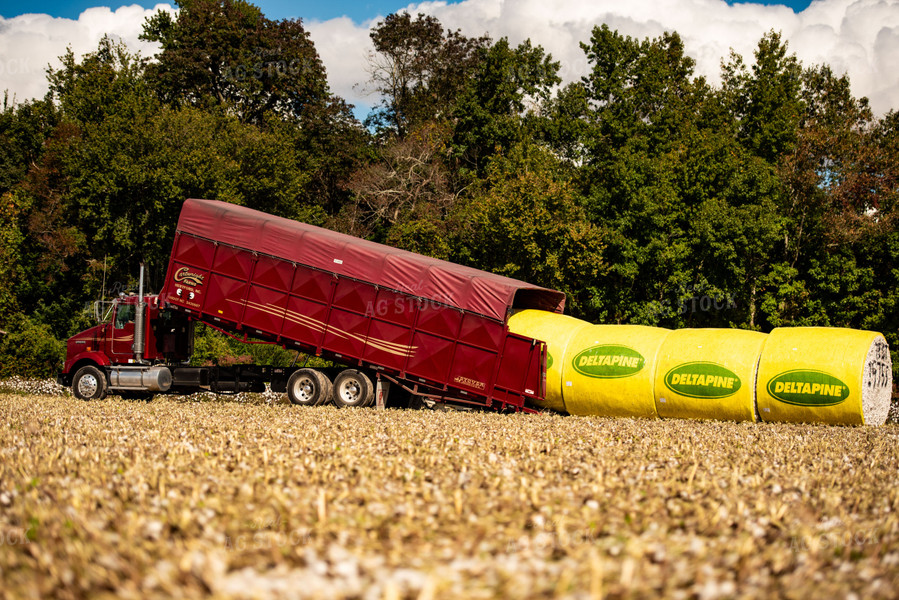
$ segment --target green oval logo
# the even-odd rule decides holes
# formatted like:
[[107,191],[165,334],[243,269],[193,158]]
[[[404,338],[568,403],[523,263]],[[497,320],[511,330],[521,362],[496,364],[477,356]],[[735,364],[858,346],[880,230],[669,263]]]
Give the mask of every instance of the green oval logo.
[[849,396],[850,390],[846,384],[832,375],[821,371],[800,369],[783,372],[768,381],[767,390],[772,397],[784,403],[798,406],[819,407],[831,406],[841,403]]
[[686,397],[704,399],[715,399],[727,397],[737,392],[741,386],[741,379],[733,372],[720,364],[709,362],[698,361],[679,365],[669,370],[664,377],[664,383],[667,388],[676,393]]
[[645,364],[645,359],[641,354],[632,348],[620,345],[597,345],[582,351],[573,358],[572,363],[573,368],[579,373],[586,376],[596,378],[618,378],[631,376],[639,372]]
[[547,365],[546,367],[548,371],[552,366],[553,364],[553,359],[552,355],[548,352],[547,353]]

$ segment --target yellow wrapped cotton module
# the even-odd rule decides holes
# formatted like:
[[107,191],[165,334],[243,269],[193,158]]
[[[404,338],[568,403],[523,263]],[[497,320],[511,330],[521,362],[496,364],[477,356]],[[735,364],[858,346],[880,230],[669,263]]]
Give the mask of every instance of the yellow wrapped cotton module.
[[591,323],[568,316],[545,311],[528,309],[516,312],[509,318],[508,325],[511,332],[547,342],[547,381],[546,401],[543,407],[566,413],[562,387],[562,367],[566,360],[566,351],[570,340],[577,331],[585,327],[592,327]]
[[751,421],[756,421],[755,398],[756,373],[760,355],[767,339],[766,335],[758,332],[733,329],[683,329],[673,331],[666,337],[659,354],[655,380],[655,395],[657,414],[662,417]]
[[771,332],[762,353],[759,369],[757,400],[760,418],[764,421],[800,422],[819,422],[835,424],[859,424],[880,425],[884,423],[889,411],[892,382],[892,367],[888,345],[880,333],[838,328],[778,328]]
[[569,342],[566,350],[562,374],[563,395],[566,408],[570,414],[629,417],[657,417],[653,390],[657,357],[663,341],[670,332],[665,329],[635,325],[592,325],[577,330]]

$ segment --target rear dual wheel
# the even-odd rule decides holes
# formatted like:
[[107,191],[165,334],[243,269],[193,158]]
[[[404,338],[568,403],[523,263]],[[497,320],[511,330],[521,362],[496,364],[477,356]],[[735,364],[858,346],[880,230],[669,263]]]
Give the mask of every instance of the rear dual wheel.
[[318,406],[331,401],[336,407],[367,407],[372,405],[374,401],[374,386],[370,378],[364,373],[355,369],[347,369],[339,373],[332,384],[325,374],[315,369],[304,368],[296,371],[289,377],[287,384],[287,394],[291,403],[304,406]]
[[338,407],[366,407],[371,406],[374,400],[374,387],[370,378],[364,373],[355,369],[346,369],[336,376],[333,384],[332,401]]
[[291,403],[304,406],[318,406],[330,400],[332,393],[332,383],[325,374],[314,369],[304,368],[296,371],[289,378],[287,384],[287,394]]

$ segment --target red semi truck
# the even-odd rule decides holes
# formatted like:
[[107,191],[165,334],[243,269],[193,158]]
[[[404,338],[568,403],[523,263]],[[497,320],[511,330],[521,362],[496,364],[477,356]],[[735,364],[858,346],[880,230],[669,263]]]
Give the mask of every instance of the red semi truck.
[[[368,406],[373,403],[376,387],[388,382],[403,389],[409,396],[453,405],[527,411],[545,398],[546,344],[508,331],[507,318],[514,310],[527,308],[562,312],[565,298],[563,293],[222,202],[190,199],[183,203],[163,288],[158,294],[144,296],[142,273],[139,294],[120,297],[97,310],[99,324],[68,339],[66,362],[58,380],[82,399],[100,399],[108,393],[137,398],[167,393],[263,391],[267,382],[273,391],[286,393],[292,403],[306,405]],[[344,367],[326,369],[253,365],[190,366],[194,326],[200,322],[247,341],[252,338],[323,358]]]

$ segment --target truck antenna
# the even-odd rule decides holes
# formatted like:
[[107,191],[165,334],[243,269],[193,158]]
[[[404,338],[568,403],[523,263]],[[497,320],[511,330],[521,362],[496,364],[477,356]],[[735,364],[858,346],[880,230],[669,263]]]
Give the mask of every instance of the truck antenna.
[[107,271],[107,255],[104,255],[103,272],[102,284],[101,291],[101,295],[99,299],[102,300],[105,298],[105,286]]

